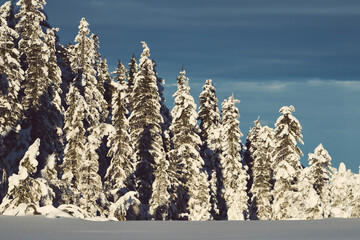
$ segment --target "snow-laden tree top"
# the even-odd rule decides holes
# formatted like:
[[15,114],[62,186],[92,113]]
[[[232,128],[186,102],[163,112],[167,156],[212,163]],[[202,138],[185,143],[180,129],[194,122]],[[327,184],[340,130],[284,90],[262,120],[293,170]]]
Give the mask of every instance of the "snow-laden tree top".
[[330,163],[331,165],[331,160],[332,160],[327,150],[325,150],[322,144],[320,144],[315,148],[314,153],[309,153],[310,165],[311,163],[311,159],[315,159],[321,163]]
[[9,1],[7,2],[6,2],[1,6],[0,7],[0,17],[4,19],[1,19],[1,26],[7,25],[6,22],[2,22],[5,21],[5,18],[7,18],[11,7],[11,2]]
[[283,106],[279,111],[280,113],[284,115],[291,114],[294,112],[295,112],[295,107],[291,105],[289,106]]
[[139,65],[141,66],[150,56],[150,50],[148,46],[145,41],[141,41],[143,49],[143,51],[141,55],[141,57],[139,61]]
[[[289,139],[295,146],[297,141],[302,144],[304,144],[303,139],[302,141],[303,136],[301,133],[302,127],[299,122],[298,119],[293,116],[292,113],[295,112],[295,107],[291,105],[289,106],[284,106],[278,111],[283,115],[278,118],[275,124],[276,129],[275,130],[278,139],[284,139],[285,137],[289,137]],[[303,155],[301,151],[299,151],[299,154]]]
[[32,20],[32,22],[41,21],[47,20],[45,14],[41,11],[44,9],[44,5],[46,5],[46,1],[44,0],[20,0],[15,4],[19,6],[20,6],[20,10],[16,17],[20,17],[20,24],[22,27],[22,22],[23,20],[28,18]]
[[75,42],[81,42],[83,37],[89,35],[90,33],[89,24],[84,17],[83,17],[80,22],[80,24],[78,28],[79,30],[78,34],[75,39]]
[[9,178],[9,190],[11,191],[14,187],[15,186],[19,185],[19,182],[26,179],[30,175],[34,174],[37,170],[38,162],[35,158],[39,155],[40,139],[36,139],[35,141],[29,148],[22,160],[20,161],[18,174],[11,177],[9,177],[13,180],[11,182]]

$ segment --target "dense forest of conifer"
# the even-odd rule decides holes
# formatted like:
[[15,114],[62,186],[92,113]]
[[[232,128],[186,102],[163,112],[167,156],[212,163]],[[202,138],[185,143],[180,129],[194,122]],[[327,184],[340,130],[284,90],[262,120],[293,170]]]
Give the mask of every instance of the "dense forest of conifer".
[[98,216],[121,220],[155,219],[160,220],[226,220],[315,219],[333,217],[360,217],[360,175],[347,170],[343,162],[338,169],[331,167],[331,157],[321,144],[308,156],[309,166],[305,167],[300,164],[300,157],[304,155],[297,144],[303,144],[300,124],[293,114],[296,109],[292,106],[283,106],[274,127],[261,126],[259,118],[255,121],[247,136],[245,145],[239,140],[243,135],[240,130],[239,111],[236,105],[239,101],[232,96],[222,102],[220,112],[215,89],[211,80],[206,80],[199,99],[199,111],[195,100],[191,94],[186,72],[183,67],[177,79],[177,90],[174,94],[174,108],[170,111],[165,104],[163,81],[155,70],[155,62],[150,57],[150,50],[146,43],[142,42],[143,51],[138,60],[133,55],[127,68],[120,60],[115,71],[110,73],[106,59],[99,54],[100,41],[98,36],[90,32],[89,25],[85,18],[81,19],[75,43],[64,46],[58,40],[58,30],[50,25],[44,11],[45,0],[19,0],[5,2],[0,9],[0,214],[19,215],[30,213],[46,214],[45,208],[51,206],[77,217],[88,218]]

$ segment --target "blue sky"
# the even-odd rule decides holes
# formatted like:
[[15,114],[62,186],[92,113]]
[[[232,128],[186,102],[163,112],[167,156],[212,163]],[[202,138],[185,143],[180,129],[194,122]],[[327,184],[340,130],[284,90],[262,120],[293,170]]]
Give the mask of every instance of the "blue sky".
[[100,0],[71,0],[49,1],[45,9],[52,26],[60,28],[59,36],[62,43],[73,42],[80,19],[84,16],[90,24],[91,31],[100,36],[101,52],[108,60],[111,70],[115,67],[118,58],[127,63],[134,52],[138,57],[142,50],[140,41],[146,41],[151,49],[151,56],[157,63],[158,74],[166,80],[165,93],[169,107],[174,106],[171,96],[175,91],[175,83],[182,64],[184,64],[189,78],[193,96],[197,99],[205,80],[212,78],[220,101],[232,94],[242,102],[238,105],[241,115],[241,129],[245,136],[255,120],[260,114],[262,124],[272,127],[279,115],[278,110],[284,105],[294,105],[296,109],[295,115],[302,125],[305,145],[301,147],[306,157],[302,158],[302,164],[307,164],[307,155],[321,142],[329,152],[336,168],[342,161],[356,173],[360,164],[359,148],[360,124],[360,0],[214,0]]

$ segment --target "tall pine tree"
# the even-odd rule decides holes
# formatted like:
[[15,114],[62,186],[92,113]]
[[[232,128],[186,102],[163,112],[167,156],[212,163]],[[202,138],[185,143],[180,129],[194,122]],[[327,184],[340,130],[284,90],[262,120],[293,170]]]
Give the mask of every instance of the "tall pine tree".
[[256,122],[255,127],[259,127],[259,131],[253,131],[256,132],[256,138],[251,138],[251,145],[250,150],[253,161],[252,174],[253,172],[253,181],[252,186],[250,191],[251,193],[250,219],[255,220],[255,219],[264,220],[270,220],[272,212],[271,209],[271,205],[272,197],[271,192],[272,186],[271,182],[272,176],[272,156],[273,150],[275,146],[274,141],[274,134],[273,129],[266,126],[265,127],[261,127],[259,122]]
[[75,84],[80,88],[80,92],[84,98],[87,105],[85,114],[85,121],[84,125],[85,129],[86,142],[84,148],[84,155],[85,160],[80,167],[79,174],[80,206],[91,213],[93,215],[104,214],[103,209],[101,205],[105,204],[101,178],[98,173],[99,167],[99,150],[103,137],[108,134],[108,126],[105,121],[108,117],[108,113],[107,104],[101,91],[97,77],[96,64],[99,60],[98,45],[97,39],[91,36],[89,37],[90,31],[88,27],[89,23],[83,17],[80,22],[78,34],[74,40],[78,43],[73,47],[72,58],[72,68],[76,75]]
[[300,155],[303,155],[300,149],[297,145],[297,142],[303,144],[301,130],[302,128],[299,122],[292,114],[296,109],[292,106],[289,107],[285,106],[278,111],[282,114],[278,119],[275,125],[275,138],[276,146],[273,155],[273,161],[274,177],[275,181],[273,194],[274,198],[273,203],[273,218],[277,220],[284,219],[294,218],[298,217],[296,213],[297,212],[293,205],[296,200],[296,185],[301,168],[300,161]]
[[240,116],[238,109],[235,104],[241,102],[232,96],[227,101],[226,98],[222,104],[222,115],[224,139],[223,147],[224,153],[221,163],[223,179],[223,197],[226,202],[226,215],[228,220],[245,220],[248,214],[248,205],[247,207],[248,197],[246,191],[246,187],[248,176],[245,168],[242,163],[241,153],[242,149],[240,137],[243,137],[239,125],[240,123],[238,119]]
[[49,83],[47,76],[48,74],[47,62],[49,57],[47,53],[48,49],[44,43],[45,34],[42,29],[41,22],[45,21],[46,17],[43,11],[44,5],[46,4],[45,0],[19,0],[18,4],[20,8],[16,16],[19,20],[16,26],[16,29],[20,34],[19,48],[24,58],[25,78],[24,88],[25,90],[23,99],[23,105],[25,110],[29,111],[27,118],[34,118],[34,110],[38,109],[41,102],[41,97],[46,94]]
[[175,105],[172,111],[173,120],[170,129],[173,136],[173,140],[174,148],[170,151],[171,174],[171,178],[173,193],[173,203],[176,209],[173,215],[173,219],[180,219],[186,216],[188,220],[209,220],[211,217],[210,212],[211,208],[210,201],[209,188],[207,178],[207,173],[204,168],[205,164],[199,153],[200,147],[202,142],[199,136],[199,129],[197,123],[197,118],[196,105],[193,98],[190,94],[190,88],[188,85],[188,79],[185,75],[186,73],[183,68],[177,80],[177,91],[173,96],[175,99]]
[[220,194],[217,188],[220,183],[221,173],[219,166],[222,152],[219,134],[221,130],[221,124],[220,113],[217,105],[218,101],[215,90],[211,79],[208,79],[203,87],[203,90],[200,95],[200,104],[198,118],[200,122],[201,137],[202,143],[201,149],[200,153],[205,162],[205,167],[207,171],[209,177],[211,193],[211,201],[212,207],[211,214],[216,218],[221,218],[219,211],[219,206],[222,210],[224,207],[224,202],[220,198]]
[[88,107],[84,99],[80,94],[79,90],[72,84],[71,84],[66,100],[68,107],[65,113],[65,123],[64,130],[66,141],[63,160],[62,169],[63,170],[62,179],[65,183],[62,192],[63,203],[68,204],[77,204],[80,196],[78,191],[80,182],[80,167],[85,160],[84,154],[86,141],[84,123],[86,112]]
[[133,109],[129,118],[130,130],[130,135],[134,145],[135,153],[136,169],[135,173],[136,179],[136,188],[139,193],[139,199],[144,206],[148,206],[150,198],[153,196],[152,186],[155,179],[154,172],[161,165],[163,165],[166,160],[166,154],[164,150],[162,125],[164,121],[161,111],[161,100],[158,87],[158,81],[153,67],[154,67],[153,61],[149,59],[150,55],[150,51],[146,43],[142,41],[144,49],[140,59],[139,70],[136,74],[134,88],[131,96]]
[[328,217],[329,214],[327,204],[328,203],[329,189],[328,187],[331,174],[330,168],[331,166],[331,158],[327,151],[326,151],[321,143],[315,148],[314,153],[309,153],[309,168],[310,173],[314,178],[314,187],[321,200],[323,207],[325,211],[324,213],[324,217]]
[[132,141],[129,132],[129,123],[126,117],[128,112],[126,108],[126,91],[125,93],[126,86],[119,82],[114,83],[114,92],[112,100],[112,124],[114,128],[109,134],[108,143],[109,148],[108,156],[111,157],[111,163],[107,171],[105,178],[105,189],[108,195],[112,197],[114,202],[121,196],[130,190],[134,190],[133,176],[134,169],[134,165],[132,157],[133,151]]
[[32,1],[26,0],[21,0],[17,3],[20,7],[16,16],[18,19],[16,26],[16,30],[20,33],[19,46],[22,62],[22,66],[25,71],[25,79],[22,85],[23,96],[22,101],[25,116],[22,125],[23,133],[27,128],[30,132],[30,143],[39,137],[42,142],[38,159],[40,168],[44,167],[48,157],[52,155],[54,152],[60,154],[63,147],[61,130],[63,127],[62,110],[60,106],[59,93],[60,89],[58,87],[61,80],[60,72],[57,66],[57,59],[55,55],[55,37],[51,29],[46,34],[46,30],[51,26],[47,22],[46,16],[43,10],[46,3],[44,0],[36,0]]
[[[259,116],[258,119],[254,121],[254,127],[251,127],[249,131],[246,139],[246,143],[245,145],[246,149],[244,152],[244,161],[247,167],[247,172],[249,176],[249,179],[247,185],[247,190],[250,201],[252,198],[252,194],[251,190],[253,183],[254,179],[253,172],[254,156],[255,158],[254,153],[257,149],[257,145],[259,132],[261,128],[260,120]],[[250,210],[250,218],[254,217],[254,206],[252,206]],[[253,205],[253,203],[249,202],[249,204]]]

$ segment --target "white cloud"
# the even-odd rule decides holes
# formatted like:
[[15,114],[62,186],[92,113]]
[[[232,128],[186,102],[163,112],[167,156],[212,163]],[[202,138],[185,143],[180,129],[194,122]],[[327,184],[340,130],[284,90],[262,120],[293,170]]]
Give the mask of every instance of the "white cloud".
[[234,93],[239,92],[280,92],[285,91],[292,85],[297,83],[291,82],[269,81],[225,81],[223,82],[219,81],[215,81],[217,91],[221,92],[225,92],[229,93],[234,92]]
[[360,91],[360,81],[349,81],[331,80],[313,79],[312,80],[308,80],[307,83],[309,86],[318,87],[324,86],[337,87],[344,88],[348,90],[355,91]]

